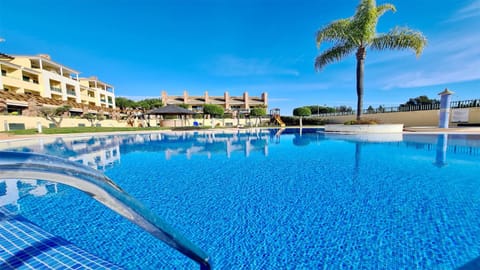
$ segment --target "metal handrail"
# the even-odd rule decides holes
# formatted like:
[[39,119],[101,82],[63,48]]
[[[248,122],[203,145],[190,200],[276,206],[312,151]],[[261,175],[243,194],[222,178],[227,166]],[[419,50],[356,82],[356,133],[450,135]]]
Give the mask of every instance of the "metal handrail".
[[208,255],[175,230],[135,199],[125,192],[111,180],[100,172],[80,164],[56,157],[41,154],[18,152],[10,152],[0,151],[0,179],[21,179],[44,180],[60,183],[76,188],[84,192],[117,213],[121,215],[173,248],[177,250],[200,265],[201,270],[211,269],[211,266]]

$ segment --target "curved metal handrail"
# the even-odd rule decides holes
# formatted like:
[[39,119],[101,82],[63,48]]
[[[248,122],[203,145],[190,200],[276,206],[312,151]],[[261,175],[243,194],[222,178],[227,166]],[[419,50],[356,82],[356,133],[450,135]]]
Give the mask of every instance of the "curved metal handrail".
[[100,172],[80,164],[56,157],[41,154],[17,152],[10,152],[0,151],[0,179],[21,179],[44,180],[60,183],[76,188],[86,193],[115,212],[123,216],[149,233],[180,252],[196,262],[200,265],[200,269],[204,270],[211,269],[211,266],[208,255],[176,231],[143,205],[124,191],[110,179]]

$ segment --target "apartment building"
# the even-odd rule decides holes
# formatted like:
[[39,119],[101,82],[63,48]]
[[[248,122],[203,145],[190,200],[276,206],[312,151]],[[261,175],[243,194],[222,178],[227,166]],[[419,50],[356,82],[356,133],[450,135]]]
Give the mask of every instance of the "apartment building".
[[112,108],[116,108],[115,102],[114,87],[111,85],[101,81],[97,77],[93,76],[88,78],[79,78],[80,86],[80,94],[81,102],[85,104],[96,106]]
[[115,109],[115,95],[113,86],[99,80],[95,77],[83,78],[79,77],[80,72],[59,63],[52,61],[49,55],[25,56],[0,54],[0,67],[1,71],[0,82],[0,98],[3,98],[11,110],[21,111],[22,107],[28,106],[27,100],[35,99],[40,106],[45,105],[56,106],[67,104],[74,108],[87,108],[87,110],[95,112],[101,110]]
[[262,96],[249,96],[248,92],[244,92],[241,96],[232,96],[226,91],[223,96],[210,96],[206,90],[203,96],[190,96],[187,91],[184,91],[182,96],[168,96],[166,91],[162,91],[161,96],[162,103],[165,105],[175,104],[174,105],[184,104],[188,105],[190,110],[197,111],[202,111],[205,104],[215,104],[224,108],[226,112],[249,112],[250,108],[261,107],[268,107],[268,96],[265,92],[260,95]]

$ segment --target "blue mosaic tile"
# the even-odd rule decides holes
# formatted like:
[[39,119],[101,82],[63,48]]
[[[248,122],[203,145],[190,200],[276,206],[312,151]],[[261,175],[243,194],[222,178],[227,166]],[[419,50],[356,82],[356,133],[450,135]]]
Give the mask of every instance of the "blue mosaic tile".
[[122,269],[111,263],[86,252],[61,237],[55,236],[43,230],[39,227],[20,216],[10,212],[4,208],[0,208],[0,269],[105,269]]

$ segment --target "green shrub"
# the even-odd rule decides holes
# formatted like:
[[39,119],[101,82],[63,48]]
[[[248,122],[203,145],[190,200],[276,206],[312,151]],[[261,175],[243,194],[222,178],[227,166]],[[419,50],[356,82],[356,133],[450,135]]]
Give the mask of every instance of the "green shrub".
[[[306,125],[324,125],[328,123],[329,123],[329,121],[325,119],[322,119],[318,117],[305,117],[307,118],[303,118],[303,124]],[[299,119],[298,117],[286,116],[281,116],[283,122],[288,126],[300,125],[299,124]]]
[[348,125],[375,125],[380,123],[380,121],[375,119],[361,119],[359,120],[353,120],[347,121],[343,124]]
[[311,111],[309,107],[298,107],[300,108],[295,108],[293,111],[293,115],[295,116],[306,117],[304,116],[309,116],[311,115]]

